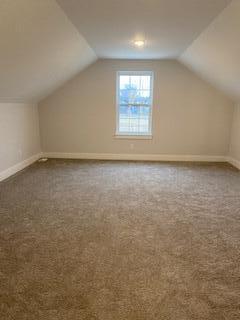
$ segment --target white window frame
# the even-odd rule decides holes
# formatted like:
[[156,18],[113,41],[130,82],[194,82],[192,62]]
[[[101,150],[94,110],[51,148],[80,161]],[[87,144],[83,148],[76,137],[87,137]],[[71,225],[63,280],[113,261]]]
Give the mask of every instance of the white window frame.
[[[129,139],[133,138],[138,139],[151,139],[152,137],[152,124],[153,104],[153,93],[154,75],[153,71],[119,71],[117,72],[116,91],[116,130],[115,137],[120,138],[124,138]],[[120,89],[119,91],[120,80],[120,76],[122,76],[123,75],[127,75],[134,76],[139,75],[137,76],[144,75],[149,75],[151,80],[150,81],[151,90],[150,91],[151,98],[150,103],[149,126],[149,131],[146,133],[126,132],[119,132],[119,105],[120,107],[119,101]]]

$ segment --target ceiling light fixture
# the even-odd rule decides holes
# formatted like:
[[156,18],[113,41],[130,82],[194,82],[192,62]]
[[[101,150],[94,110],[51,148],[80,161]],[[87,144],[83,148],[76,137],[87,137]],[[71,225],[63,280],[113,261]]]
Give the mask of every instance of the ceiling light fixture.
[[136,47],[141,48],[145,45],[145,41],[143,40],[135,40],[134,43]]

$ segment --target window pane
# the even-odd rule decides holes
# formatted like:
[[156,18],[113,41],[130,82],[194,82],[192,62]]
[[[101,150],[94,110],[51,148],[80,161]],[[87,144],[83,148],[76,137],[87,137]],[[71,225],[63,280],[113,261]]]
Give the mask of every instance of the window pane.
[[149,125],[150,107],[140,106],[120,106],[119,111],[119,132],[140,133],[148,133],[149,129]]
[[120,89],[124,89],[125,87],[130,85],[130,76],[121,75],[120,78]]
[[126,88],[120,90],[120,104],[150,104],[151,102],[151,94],[150,90],[139,90],[131,88],[131,89]]
[[150,88],[150,83],[151,77],[148,75],[143,75],[142,76],[134,75],[129,77],[129,84],[136,87],[139,90],[149,90]]
[[151,76],[149,75],[144,75],[140,76],[136,75],[120,75],[120,89],[124,89],[127,86],[136,88],[138,90],[150,90],[151,84]]

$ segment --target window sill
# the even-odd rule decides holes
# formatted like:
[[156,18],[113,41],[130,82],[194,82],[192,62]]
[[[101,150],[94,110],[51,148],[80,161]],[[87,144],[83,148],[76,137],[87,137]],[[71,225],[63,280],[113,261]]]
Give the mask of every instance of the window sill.
[[151,135],[139,135],[123,134],[115,134],[114,138],[119,139],[123,139],[138,140],[150,140],[154,137]]

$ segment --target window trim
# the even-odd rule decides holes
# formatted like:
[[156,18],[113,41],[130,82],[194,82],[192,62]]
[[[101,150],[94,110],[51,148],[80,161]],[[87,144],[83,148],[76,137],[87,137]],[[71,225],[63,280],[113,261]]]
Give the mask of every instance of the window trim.
[[[116,138],[129,139],[152,139],[152,130],[153,100],[153,94],[154,76],[154,72],[152,71],[140,71],[130,70],[128,71],[117,71],[116,92],[116,123],[115,136]],[[120,76],[123,75],[150,75],[151,79],[150,81],[151,88],[150,92],[151,96],[150,104],[149,125],[149,131],[146,133],[126,132],[119,132],[119,98],[120,90],[119,92]]]

